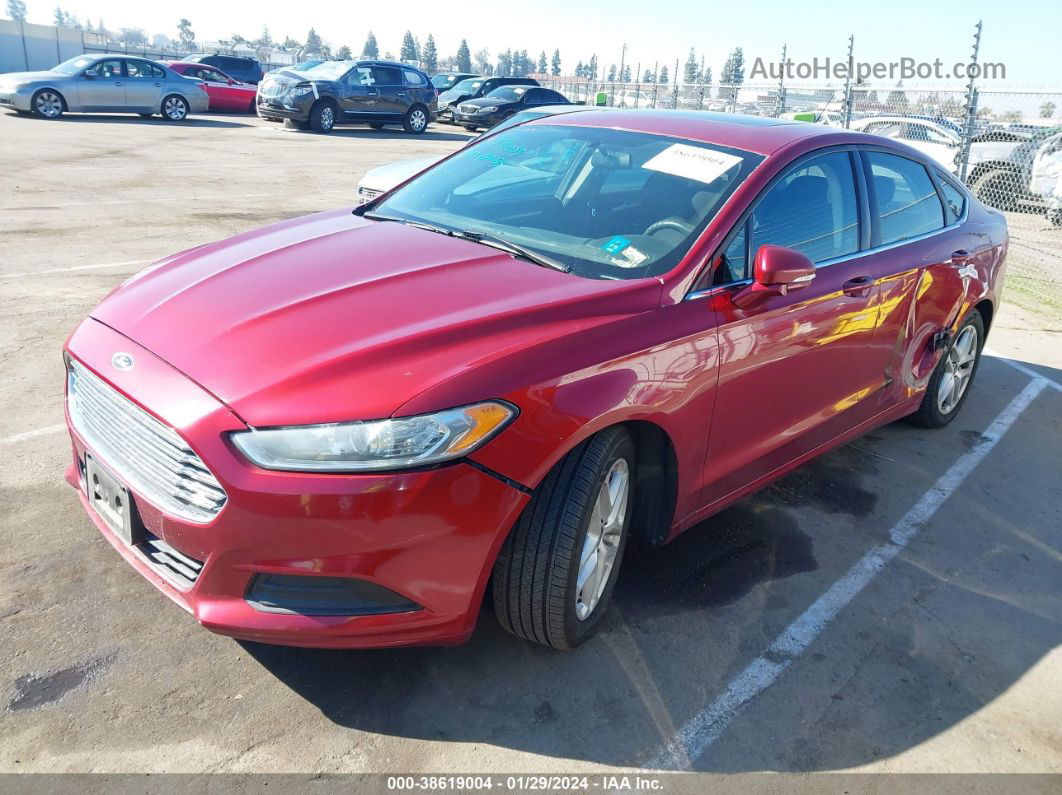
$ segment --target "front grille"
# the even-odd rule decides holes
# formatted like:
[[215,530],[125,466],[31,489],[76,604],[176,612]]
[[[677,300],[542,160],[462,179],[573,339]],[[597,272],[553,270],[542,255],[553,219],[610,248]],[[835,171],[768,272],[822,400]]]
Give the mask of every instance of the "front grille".
[[208,523],[219,513],[228,498],[224,489],[199,457],[176,432],[141,409],[72,359],[68,368],[68,405],[73,425],[93,451],[128,486],[166,513],[193,523]]
[[137,548],[155,571],[177,586],[186,589],[191,587],[197,579],[203,567],[203,563],[179,552],[162,540],[146,532],[144,541]]
[[471,115],[475,114],[478,110],[478,106],[471,104],[468,104],[459,106],[459,112],[464,115]]
[[262,97],[279,97],[286,89],[288,84],[278,81],[271,81],[260,87],[260,93]]

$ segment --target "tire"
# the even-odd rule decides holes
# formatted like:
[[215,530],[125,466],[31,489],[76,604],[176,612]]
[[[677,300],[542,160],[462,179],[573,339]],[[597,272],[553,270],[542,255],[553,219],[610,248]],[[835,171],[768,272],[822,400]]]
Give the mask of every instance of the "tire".
[[[619,427],[600,432],[567,454],[548,474],[524,510],[501,549],[493,570],[493,600],[496,614],[502,628],[516,636],[558,649],[573,649],[593,635],[606,612],[619,571],[628,534],[631,512],[631,495],[635,465],[635,447],[628,433]],[[606,526],[597,507],[600,498],[606,502],[609,494],[613,497],[609,514],[613,521]],[[579,585],[581,564],[589,569],[582,589]]]
[[403,127],[408,134],[419,135],[424,133],[429,123],[429,115],[427,109],[420,105],[413,105],[407,112],[403,120]]
[[478,128],[474,125],[465,124],[464,123],[463,128],[471,132],[475,132]]
[[283,122],[284,127],[288,129],[307,130],[310,128],[309,122],[292,119],[285,119]]
[[189,105],[186,99],[179,95],[175,94],[171,94],[164,98],[161,105],[161,112],[164,118],[170,121],[185,121],[190,111]]
[[[980,360],[985,337],[983,320],[979,311],[973,309],[949,342],[947,352],[938,364],[931,377],[919,408],[910,418],[917,424],[929,428],[942,428],[951,422],[959,412],[969,394]],[[956,373],[965,375],[964,380],[956,387]]]
[[334,129],[336,118],[336,108],[332,103],[326,100],[320,100],[312,107],[309,117],[309,123],[310,127],[315,133],[326,134],[330,132]]
[[257,109],[256,100],[252,100],[245,111],[251,114],[257,114]]
[[971,185],[972,192],[983,203],[992,208],[1003,211],[1009,211],[1015,208],[1017,199],[1023,191],[1020,186],[1021,177],[1014,172],[1003,169],[988,169],[978,175]]
[[61,117],[66,108],[66,104],[61,94],[51,89],[42,89],[35,93],[31,100],[32,113],[40,118],[57,119]]

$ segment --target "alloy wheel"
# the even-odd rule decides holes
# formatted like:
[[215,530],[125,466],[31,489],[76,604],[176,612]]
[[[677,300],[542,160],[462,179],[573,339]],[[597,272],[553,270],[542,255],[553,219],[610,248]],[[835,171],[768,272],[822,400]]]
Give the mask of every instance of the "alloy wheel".
[[335,119],[333,110],[330,106],[326,106],[321,110],[320,119],[322,128],[329,131],[334,125]]
[[164,113],[169,120],[179,121],[184,119],[187,114],[187,107],[183,100],[177,97],[168,97],[164,104]]
[[967,325],[961,331],[947,353],[943,373],[938,386],[937,405],[941,414],[948,414],[955,409],[961,400],[969,384],[978,355],[978,331],[973,325]]
[[412,112],[410,116],[410,125],[414,131],[418,132],[424,129],[427,124],[427,119],[425,113],[421,110],[417,109]]
[[41,115],[47,118],[57,118],[62,112],[62,100],[55,92],[45,91],[37,95],[35,103],[35,109]]
[[583,622],[591,615],[601,598],[616,560],[622,537],[630,487],[630,473],[626,459],[618,458],[603,479],[590,517],[584,542],[581,552],[576,584],[576,617]]

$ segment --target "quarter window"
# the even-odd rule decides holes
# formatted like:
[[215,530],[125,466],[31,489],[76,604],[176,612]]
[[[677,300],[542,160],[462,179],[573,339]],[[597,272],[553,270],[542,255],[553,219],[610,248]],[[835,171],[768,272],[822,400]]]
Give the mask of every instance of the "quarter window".
[[821,155],[800,164],[772,186],[757,204],[752,214],[752,252],[766,243],[799,250],[816,263],[858,252],[859,244],[857,193],[849,154],[842,151]]
[[884,245],[912,238],[944,227],[944,212],[941,202],[927,171],[921,164],[900,156],[872,151],[867,153],[872,173],[872,187],[876,196],[881,233],[880,244]]
[[419,73],[408,70],[403,70],[403,74],[406,84],[415,87],[421,87],[426,85],[426,82],[423,76]]
[[955,223],[962,214],[965,204],[965,196],[954,184],[938,172],[938,181],[940,184],[945,201],[945,210],[949,224]]

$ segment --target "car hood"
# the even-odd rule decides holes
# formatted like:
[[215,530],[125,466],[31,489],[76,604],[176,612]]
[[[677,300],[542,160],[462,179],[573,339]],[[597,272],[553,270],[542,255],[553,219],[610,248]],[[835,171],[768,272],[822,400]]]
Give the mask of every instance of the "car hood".
[[515,100],[507,100],[496,97],[486,96],[467,100],[461,103],[463,105],[469,105],[477,107],[498,106],[507,106],[517,104]]
[[440,156],[399,161],[374,168],[366,172],[359,185],[375,190],[387,191],[439,161],[446,156]]
[[[251,426],[302,424],[386,417],[438,384],[473,375],[498,360],[623,314],[651,309],[659,303],[659,283],[652,279],[633,282],[590,280],[540,267],[485,246],[394,223],[368,221],[341,210],[295,219],[185,252],[156,264],[125,282],[92,312],[92,316],[161,357],[223,401]],[[473,400],[497,396],[477,393]]]
[[21,72],[0,74],[0,83],[7,84],[30,81],[53,80],[57,78],[66,78],[70,76],[60,72],[50,71],[35,71],[31,72]]

